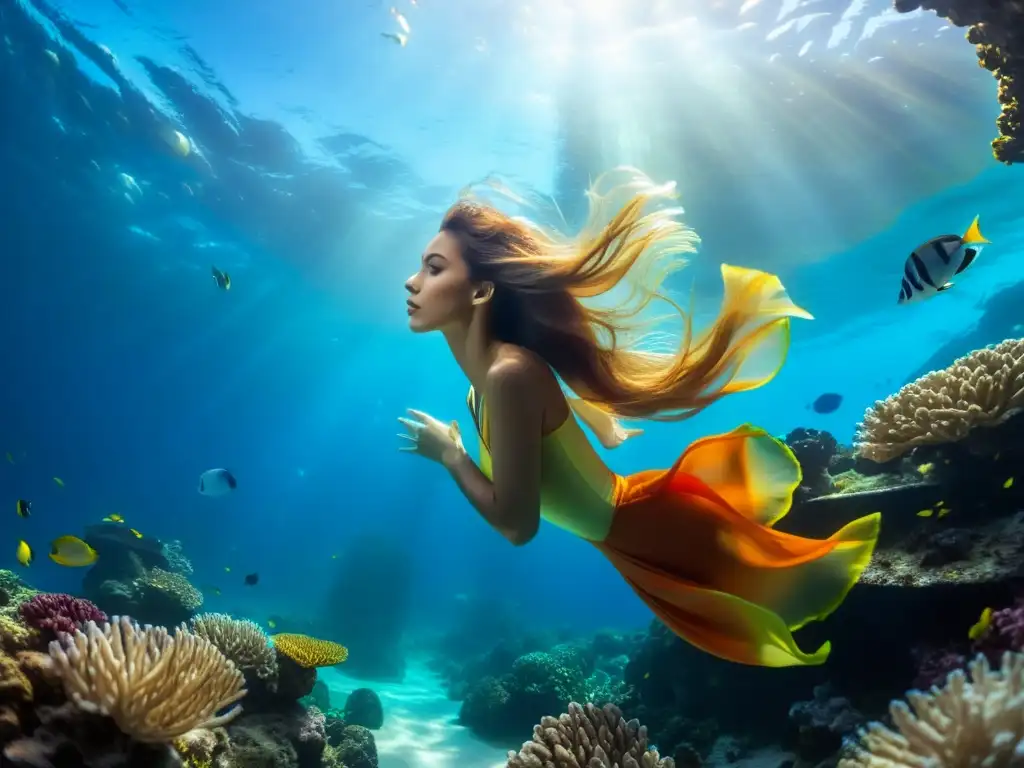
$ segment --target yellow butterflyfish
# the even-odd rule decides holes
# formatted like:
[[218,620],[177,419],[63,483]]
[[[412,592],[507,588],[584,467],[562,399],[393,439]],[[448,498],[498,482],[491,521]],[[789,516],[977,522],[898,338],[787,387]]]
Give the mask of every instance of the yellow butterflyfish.
[[976,641],[985,635],[991,626],[992,610],[989,606],[983,609],[979,619],[975,624],[971,626],[968,632],[969,640]]

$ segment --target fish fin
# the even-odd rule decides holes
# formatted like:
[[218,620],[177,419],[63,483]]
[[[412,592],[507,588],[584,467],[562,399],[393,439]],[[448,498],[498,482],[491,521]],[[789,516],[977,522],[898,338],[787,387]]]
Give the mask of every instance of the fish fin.
[[954,274],[959,274],[966,270],[972,263],[978,254],[978,248],[964,248],[964,258],[960,265]]
[[979,216],[976,216],[962,238],[963,243],[968,245],[977,244],[988,244],[991,242],[982,235],[979,225]]
[[947,290],[953,287],[954,283],[950,281],[937,288],[937,292],[942,292]]

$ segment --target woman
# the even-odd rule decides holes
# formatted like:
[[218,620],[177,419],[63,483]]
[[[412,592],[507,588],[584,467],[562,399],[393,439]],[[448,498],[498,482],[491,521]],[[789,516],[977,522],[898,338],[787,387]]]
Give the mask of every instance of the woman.
[[[688,315],[658,292],[662,280],[697,244],[697,236],[674,218],[679,211],[656,206],[672,194],[673,187],[657,187],[636,171],[618,170],[627,201],[609,217],[609,198],[600,194],[606,175],[590,191],[590,221],[576,238],[566,239],[467,198],[451,206],[422,257],[420,270],[407,281],[409,325],[414,332],[441,331],[471,385],[468,400],[480,441],[479,468],[464,450],[458,427],[410,409],[403,448],[444,465],[479,514],[514,545],[525,545],[536,535],[541,517],[585,539],[602,551],[650,608],[674,633],[711,654],[740,663],[775,667],[823,663],[829,652],[828,642],[810,655],[797,646],[790,631],[833,612],[869,562],[880,527],[878,514],[856,520],[825,541],[778,532],[772,527],[788,510],[801,477],[799,465],[785,445],[751,425],[694,442],[670,469],[619,476],[606,468],[576,419],[588,425],[605,447],[614,447],[640,431],[623,429],[617,418],[672,420],[690,417],[726,394],[759,387],[776,375],[788,346],[788,317],[811,317],[789,300],[777,276],[723,265],[725,292],[721,311],[708,330],[694,339]],[[624,341],[628,332],[643,326],[638,317],[653,299],[664,300],[683,320],[682,344],[666,352]],[[586,307],[580,300],[599,296],[625,283],[633,283],[628,298],[609,308]],[[756,373],[757,358],[769,365]]]

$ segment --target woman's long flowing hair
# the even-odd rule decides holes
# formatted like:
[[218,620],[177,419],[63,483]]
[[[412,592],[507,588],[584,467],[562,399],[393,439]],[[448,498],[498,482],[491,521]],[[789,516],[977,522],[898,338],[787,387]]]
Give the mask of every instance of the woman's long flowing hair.
[[[727,394],[757,387],[771,379],[781,366],[788,344],[788,316],[810,316],[790,302],[777,276],[723,265],[725,294],[720,313],[707,329],[695,335],[691,314],[661,291],[666,277],[686,264],[686,255],[695,253],[700,238],[679,220],[674,184],[657,185],[636,169],[618,168],[599,177],[587,192],[590,213],[580,233],[569,237],[527,218],[511,217],[470,190],[446,212],[440,228],[458,237],[473,280],[494,283],[490,320],[493,337],[539,354],[578,396],[615,416],[677,421],[693,415]],[[665,321],[644,311],[655,301],[663,302],[683,324],[677,337],[643,332]],[[508,188],[488,182],[488,189],[523,204]],[[618,286],[626,290],[610,304],[607,294]],[[768,367],[754,372],[756,359],[765,357]],[[605,296],[604,307],[585,300]]]

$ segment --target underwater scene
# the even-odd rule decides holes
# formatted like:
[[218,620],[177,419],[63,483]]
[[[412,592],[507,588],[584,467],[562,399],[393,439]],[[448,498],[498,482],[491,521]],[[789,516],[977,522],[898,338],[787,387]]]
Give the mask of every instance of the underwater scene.
[[1024,2],[982,0],[0,0],[0,352],[7,363],[0,406],[0,768],[997,768],[1024,765]]

